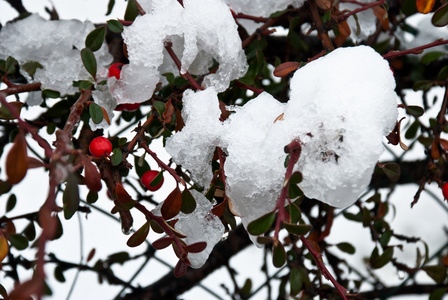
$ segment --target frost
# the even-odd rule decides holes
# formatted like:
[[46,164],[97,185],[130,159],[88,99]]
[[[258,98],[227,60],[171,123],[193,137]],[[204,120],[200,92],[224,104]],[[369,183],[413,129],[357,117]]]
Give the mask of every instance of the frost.
[[112,92],[116,96],[118,103],[128,103],[143,102],[151,97],[158,82],[162,81],[162,74],[176,71],[175,66],[165,49],[166,42],[172,43],[174,51],[181,61],[182,65],[182,72],[189,72],[195,75],[205,74],[213,64],[214,60],[219,63],[219,67],[215,73],[205,76],[203,84],[206,88],[212,86],[219,92],[225,91],[231,81],[244,75],[247,69],[247,64],[238,33],[236,24],[226,4],[221,0],[184,0],[183,7],[175,0],[155,0],[153,1],[144,1],[142,7],[146,10],[147,14],[137,17],[133,24],[124,30],[123,37],[127,47],[130,63],[123,67],[120,80],[115,82],[109,81],[108,84]]
[[[296,71],[291,81],[290,101],[284,105],[267,93],[263,93],[240,108],[233,108],[235,112],[223,123],[219,122],[219,110],[215,90],[209,90],[186,93],[183,114],[187,126],[167,141],[167,150],[176,162],[190,170],[198,184],[208,188],[211,179],[210,162],[215,147],[222,147],[227,155],[225,166],[227,194],[231,200],[234,210],[241,218],[244,225],[274,209],[284,178],[285,170],[284,163],[286,156],[283,147],[298,138],[302,144],[302,152],[295,169],[302,172],[304,178],[300,186],[306,196],[339,208],[346,207],[354,203],[367,186],[376,163],[383,150],[382,140],[394,127],[397,116],[397,97],[394,91],[395,82],[387,62],[370,47],[361,46],[348,48],[340,48]],[[199,150],[206,154],[201,156]]]
[[[87,80],[91,77],[85,69],[82,63],[80,55],[80,51],[84,46],[85,37],[96,27],[89,21],[83,22],[76,20],[47,21],[38,15],[34,14],[22,20],[12,23],[7,24],[0,32],[0,58],[3,59],[12,56],[17,59],[20,65],[33,61],[38,62],[44,67],[37,69],[34,75],[34,81],[37,81],[42,83],[42,89],[48,89],[59,91],[62,95],[75,93],[79,90],[73,86],[73,81],[82,80]],[[95,54],[98,66],[107,66],[112,60],[112,56],[108,53],[107,46],[103,45]],[[22,73],[29,81],[33,81],[32,77],[24,71]]]
[[184,240],[187,245],[199,242],[207,242],[207,247],[202,252],[196,253],[189,253],[188,258],[193,268],[198,268],[202,267],[208,258],[215,245],[220,241],[224,233],[224,227],[218,217],[211,213],[212,203],[199,192],[192,190],[191,192],[196,201],[197,208],[190,214],[185,214],[181,213],[175,218],[179,218],[175,225],[175,229],[179,231],[187,236]]
[[[349,26],[351,31],[351,35],[350,36],[354,43],[358,43],[366,39],[375,32],[376,28],[376,24],[378,20],[375,15],[372,8],[367,10],[359,12],[356,14],[358,21],[356,21],[354,16],[350,16],[347,20]],[[352,3],[348,3],[344,2],[339,4],[340,11],[348,10],[352,11],[361,7],[360,5]],[[364,0],[359,2],[367,4],[374,2],[373,0]]]

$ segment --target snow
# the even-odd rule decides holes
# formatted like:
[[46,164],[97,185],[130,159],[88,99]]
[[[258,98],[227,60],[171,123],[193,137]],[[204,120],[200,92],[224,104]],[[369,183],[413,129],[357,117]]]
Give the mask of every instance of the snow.
[[[346,207],[354,203],[367,186],[376,163],[383,150],[382,139],[393,129],[397,118],[397,96],[394,91],[395,82],[387,62],[369,46],[340,48],[296,71],[291,81],[290,101],[283,105],[267,93],[263,93],[242,107],[230,107],[235,112],[220,126],[218,104],[214,89],[186,93],[183,115],[187,125],[166,142],[166,149],[176,162],[191,171],[193,179],[199,179],[196,183],[207,188],[211,178],[210,161],[215,147],[222,147],[227,155],[225,166],[227,193],[233,205],[233,209],[241,218],[245,227],[253,220],[274,209],[284,178],[285,169],[284,164],[285,159],[284,146],[298,138],[302,144],[302,153],[295,168],[303,174],[303,182],[299,185],[307,197],[314,198],[339,208]],[[203,157],[197,152],[205,150]]]
[[[378,20],[375,15],[372,9],[367,9],[356,14],[358,21],[359,27],[353,15],[346,19],[351,31],[351,35],[350,36],[354,43],[358,43],[366,39],[375,32]],[[344,2],[339,4],[340,11],[348,10],[352,11],[361,7],[360,5],[352,3],[348,3]],[[364,0],[359,2],[367,4],[374,2],[373,0]]]
[[[30,82],[35,81],[42,83],[42,89],[49,89],[58,91],[63,95],[76,93],[79,89],[73,86],[73,81],[82,80],[89,80],[90,76],[85,69],[81,60],[80,51],[84,46],[85,37],[96,27],[89,21],[83,22],[76,20],[70,20],[48,21],[36,14],[34,14],[24,19],[13,23],[7,24],[0,33],[0,59],[6,59],[9,55],[18,60],[20,65],[32,61],[40,62],[44,69],[38,68],[33,78],[23,70],[22,73]],[[98,68],[104,67],[111,63],[112,57],[108,52],[106,45],[103,45],[95,54],[97,60]]]
[[218,92],[224,91],[232,80],[242,77],[247,69],[247,64],[238,33],[236,24],[228,8],[222,0],[209,0],[205,1],[193,0],[184,0],[184,8],[175,0],[155,0],[150,2],[144,1],[142,6],[148,13],[137,18],[132,25],[124,29],[123,37],[127,47],[130,63],[123,67],[121,77],[119,81],[109,80],[108,85],[119,103],[132,103],[143,102],[151,97],[158,82],[162,80],[162,74],[177,70],[165,49],[165,42],[171,42],[174,51],[181,61],[182,65],[181,73],[189,72],[195,75],[201,75],[209,72],[214,60],[220,64],[216,73],[205,76],[203,84],[205,88],[213,86]]
[[175,229],[183,233],[187,236],[184,240],[187,245],[190,245],[199,242],[206,242],[207,246],[204,250],[198,253],[189,253],[188,258],[193,268],[199,268],[203,266],[208,258],[214,247],[221,240],[224,233],[224,227],[220,219],[211,212],[212,204],[203,194],[193,190],[191,192],[196,201],[197,207],[191,214],[185,214],[181,213],[175,218],[179,218],[178,222],[175,225]]

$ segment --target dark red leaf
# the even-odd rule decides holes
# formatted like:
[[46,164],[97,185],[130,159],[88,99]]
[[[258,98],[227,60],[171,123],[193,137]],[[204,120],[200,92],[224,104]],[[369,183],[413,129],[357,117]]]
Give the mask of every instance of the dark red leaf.
[[90,191],[96,192],[100,191],[102,187],[101,181],[101,177],[97,169],[94,165],[87,157],[83,157],[83,161],[85,169],[85,182]]
[[6,172],[8,180],[11,184],[16,184],[20,182],[25,176],[27,172],[28,166],[27,145],[25,137],[23,130],[19,130],[19,132],[15,138],[12,148],[10,150],[6,159]]
[[148,235],[150,230],[150,226],[148,222],[147,222],[139,229],[128,239],[127,244],[130,247],[136,247],[142,244],[146,239]]
[[174,275],[176,278],[180,278],[181,277],[186,273],[188,265],[183,261],[179,260],[175,267],[174,271]]
[[128,203],[132,201],[132,198],[127,192],[124,188],[121,183],[117,182],[116,186],[116,190],[117,200],[122,203]]
[[193,244],[192,244],[185,247],[184,248],[185,251],[191,253],[197,253],[201,252],[207,247],[207,243],[205,242],[198,242]]
[[172,238],[170,237],[163,237],[153,242],[152,245],[155,249],[160,250],[165,248],[171,245],[172,241]]
[[162,205],[161,210],[162,215],[166,221],[174,217],[180,212],[182,204],[182,194],[179,188],[177,186],[167,197]]

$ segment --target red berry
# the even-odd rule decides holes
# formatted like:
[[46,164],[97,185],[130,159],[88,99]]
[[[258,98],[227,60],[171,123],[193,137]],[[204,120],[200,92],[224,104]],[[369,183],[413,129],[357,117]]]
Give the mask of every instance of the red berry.
[[128,103],[124,104],[120,104],[113,110],[118,111],[126,111],[131,112],[136,110],[140,107],[140,103],[136,103],[130,104],[132,103]]
[[141,178],[141,182],[148,190],[153,191],[157,191],[162,185],[164,181],[164,178],[162,177],[161,181],[155,186],[154,187],[150,186],[150,184],[153,180],[159,173],[159,172],[154,170],[150,170],[150,171],[145,172]]
[[109,72],[108,76],[109,78],[114,76],[116,79],[120,79],[121,70],[124,64],[122,63],[115,63],[111,65],[108,70]]
[[112,145],[110,141],[106,138],[102,137],[96,137],[90,142],[89,149],[89,150],[93,157],[99,158],[102,156],[107,156],[111,153],[112,149]]
[[448,182],[446,183],[442,186],[442,191],[444,198],[448,200]]

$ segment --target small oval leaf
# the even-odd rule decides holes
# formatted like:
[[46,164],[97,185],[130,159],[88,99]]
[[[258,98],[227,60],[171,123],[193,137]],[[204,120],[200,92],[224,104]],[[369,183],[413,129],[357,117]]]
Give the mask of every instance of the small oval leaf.
[[70,173],[67,179],[66,185],[65,189],[63,193],[63,204],[64,218],[68,220],[72,217],[77,210],[78,209],[80,200],[79,195],[78,180],[76,176],[72,173]]
[[97,64],[96,59],[92,51],[88,48],[83,48],[81,51],[81,58],[84,66],[89,73],[94,78],[96,77],[97,69]]
[[260,235],[264,233],[269,230],[269,229],[272,225],[275,219],[275,212],[271,212],[269,213],[264,215],[257,219],[253,221],[247,226],[247,230],[250,234],[255,235]]
[[433,15],[431,20],[433,25],[440,27],[444,27],[444,26],[448,25],[448,3],[445,3],[445,4],[438,8]]
[[5,236],[1,235],[0,236],[0,262],[2,262],[5,258],[9,252],[9,247],[8,242]]
[[301,65],[299,62],[285,62],[276,67],[273,72],[274,76],[279,77],[284,77],[291,73],[292,72],[298,69]]
[[170,237],[163,237],[153,242],[152,245],[155,249],[160,250],[165,248],[171,245],[172,243],[172,238]]
[[100,49],[104,41],[106,34],[106,27],[104,26],[100,26],[89,33],[86,38],[85,43],[86,48],[88,48],[94,52]]
[[182,202],[181,211],[186,214],[190,214],[191,213],[196,209],[196,202],[190,191],[187,189],[185,189],[182,193]]
[[343,243],[339,243],[336,245],[338,249],[346,253],[350,254],[354,254],[356,251],[355,247],[349,243],[345,242],[341,242]]
[[166,221],[174,217],[180,212],[182,204],[182,194],[179,188],[177,186],[167,197],[162,205],[161,210],[162,215]]
[[89,114],[92,120],[95,124],[97,124],[101,123],[104,117],[103,111],[99,105],[93,102],[91,102],[89,106]]
[[284,223],[284,226],[287,231],[292,234],[299,235],[304,235],[308,233],[312,228],[312,226],[303,224],[298,224]]
[[273,263],[275,267],[279,268],[283,266],[285,264],[286,260],[286,253],[284,248],[282,244],[278,242],[276,246],[275,243],[274,243],[272,251],[273,259]]
[[109,30],[115,33],[121,33],[123,31],[123,27],[122,23],[117,20],[111,20],[107,21],[107,26]]
[[27,172],[28,167],[27,150],[27,145],[25,137],[23,130],[19,130],[19,132],[16,136],[12,147],[7,155],[5,169],[6,167],[6,173],[8,180],[11,184],[16,184],[20,182],[25,176]]
[[127,244],[130,247],[136,247],[142,244],[146,239],[148,235],[150,230],[150,226],[148,222],[147,222],[140,228],[128,239]]
[[198,242],[184,247],[184,250],[189,253],[197,253],[201,252],[206,249],[207,245],[207,243],[205,242]]

